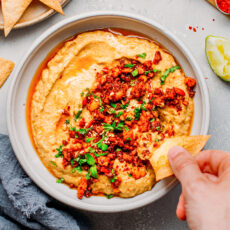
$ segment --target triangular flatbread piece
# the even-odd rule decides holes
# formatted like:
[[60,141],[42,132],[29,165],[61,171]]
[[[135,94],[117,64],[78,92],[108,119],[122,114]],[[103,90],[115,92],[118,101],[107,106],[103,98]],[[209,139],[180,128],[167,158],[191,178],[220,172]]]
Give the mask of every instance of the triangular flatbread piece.
[[61,0],[38,0],[41,2],[51,8],[63,15],[64,15],[64,13],[62,9],[62,7],[60,1]]
[[150,162],[155,172],[156,176],[156,181],[158,181],[174,174],[173,173],[168,158],[168,153],[171,148],[175,146],[180,146],[184,148],[194,156],[196,156],[203,148],[207,142],[210,136],[206,135],[201,135],[199,136],[184,136],[171,138],[166,140],[153,154],[150,159]]
[[2,11],[4,23],[4,30],[5,36],[7,36],[17,22],[21,17],[25,11],[32,1],[33,0],[2,0]]
[[0,89],[1,87],[4,83],[12,71],[14,67],[14,63],[8,60],[4,59],[0,57]]

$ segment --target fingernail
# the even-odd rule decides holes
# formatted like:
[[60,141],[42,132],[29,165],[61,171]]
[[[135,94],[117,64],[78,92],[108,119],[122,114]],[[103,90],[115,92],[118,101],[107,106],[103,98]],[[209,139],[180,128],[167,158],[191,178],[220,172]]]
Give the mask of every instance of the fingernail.
[[174,160],[174,159],[179,153],[184,152],[184,149],[182,147],[178,146],[175,146],[171,148],[168,153],[168,156],[170,160]]

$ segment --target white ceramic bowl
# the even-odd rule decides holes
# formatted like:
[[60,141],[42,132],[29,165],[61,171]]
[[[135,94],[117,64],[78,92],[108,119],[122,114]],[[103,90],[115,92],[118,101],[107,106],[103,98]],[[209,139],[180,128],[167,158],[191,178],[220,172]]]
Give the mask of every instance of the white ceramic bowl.
[[[76,190],[72,190],[63,184],[57,184],[55,179],[44,166],[37,155],[31,143],[28,133],[26,124],[25,107],[28,90],[32,79],[37,68],[52,48],[65,39],[70,37],[75,34],[90,30],[94,30],[100,28],[114,27],[132,30],[143,33],[164,45],[176,58],[182,66],[187,75],[195,78],[197,82],[195,101],[195,113],[192,131],[192,135],[207,133],[209,122],[209,102],[208,91],[200,69],[197,63],[189,51],[178,38],[166,29],[156,22],[139,16],[120,12],[93,12],[66,19],[53,26],[41,35],[33,44],[26,53],[22,61],[17,67],[9,92],[7,107],[7,122],[10,139],[17,158],[26,172],[36,184],[51,196],[64,203],[73,207],[85,210],[99,212],[116,212],[134,209],[148,204],[155,201],[169,192],[177,183],[174,177],[168,178],[156,184],[151,191],[146,192],[133,198],[125,199],[120,198],[108,199],[101,197],[84,198],[78,201],[76,194]],[[25,50],[27,48],[25,43]]]

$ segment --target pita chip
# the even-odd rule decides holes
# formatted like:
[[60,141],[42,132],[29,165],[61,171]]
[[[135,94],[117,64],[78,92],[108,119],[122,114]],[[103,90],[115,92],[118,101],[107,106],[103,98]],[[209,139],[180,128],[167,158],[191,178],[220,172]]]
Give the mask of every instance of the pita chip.
[[63,15],[64,15],[64,13],[62,9],[62,7],[60,1],[61,0],[38,0],[49,7],[53,9],[59,13]]
[[154,152],[150,159],[150,162],[155,172],[156,176],[156,181],[158,181],[170,176],[174,174],[171,168],[168,158],[168,153],[171,148],[175,146],[180,146],[184,148],[194,156],[196,156],[203,148],[207,142],[210,136],[206,135],[201,135],[199,136],[181,136],[168,139]]
[[12,71],[14,67],[14,63],[8,60],[4,59],[0,57],[0,89],[1,87],[4,83]]
[[2,0],[2,11],[4,23],[4,30],[5,36],[7,36],[17,22],[21,17],[25,11],[32,1],[33,0]]

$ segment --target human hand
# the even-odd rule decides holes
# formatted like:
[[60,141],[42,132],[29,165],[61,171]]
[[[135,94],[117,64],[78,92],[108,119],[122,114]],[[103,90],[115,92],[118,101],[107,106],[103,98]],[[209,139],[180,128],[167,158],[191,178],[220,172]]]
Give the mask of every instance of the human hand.
[[217,229],[221,230],[230,229],[230,154],[222,151],[212,150],[203,151],[195,158],[189,154],[186,150],[180,147],[176,146],[169,151],[168,155],[171,166],[175,175],[181,183],[182,187],[182,193],[180,196],[176,212],[179,219],[183,220],[187,220],[189,226],[191,230],[212,230]]

